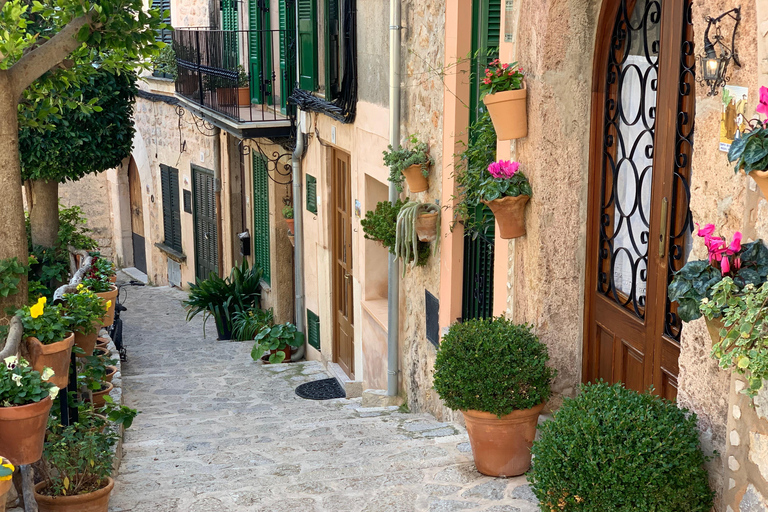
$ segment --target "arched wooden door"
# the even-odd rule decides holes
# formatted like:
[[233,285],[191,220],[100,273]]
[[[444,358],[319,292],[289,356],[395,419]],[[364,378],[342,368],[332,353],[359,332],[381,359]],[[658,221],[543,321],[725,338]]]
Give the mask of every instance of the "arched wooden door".
[[602,379],[611,382],[622,382],[629,388],[642,391],[653,385],[656,393],[671,399],[676,398],[681,326],[675,306],[667,300],[667,286],[674,271],[682,267],[689,251],[692,222],[689,209],[689,182],[693,132],[695,71],[691,0],[604,0],[598,31],[593,82],[588,225],[583,380]]
[[133,252],[134,267],[142,272],[147,273],[147,268],[146,251],[143,210],[142,195],[142,185],[135,160],[131,157],[129,163],[128,171],[129,191],[129,197],[131,213],[131,225]]

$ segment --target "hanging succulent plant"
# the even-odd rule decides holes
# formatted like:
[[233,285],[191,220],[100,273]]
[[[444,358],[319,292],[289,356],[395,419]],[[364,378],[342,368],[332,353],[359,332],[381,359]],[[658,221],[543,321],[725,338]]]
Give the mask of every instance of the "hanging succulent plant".
[[[435,226],[439,225],[440,213],[440,209],[437,205],[430,203],[409,202],[402,206],[397,216],[396,231],[396,238],[394,252],[397,257],[402,258],[405,263],[410,262],[412,268],[416,263],[415,255],[419,254],[420,237],[422,242],[426,239],[430,241],[435,240],[440,241],[438,236],[422,232],[420,236],[417,224],[420,217],[427,215],[434,218]],[[403,268],[403,275],[405,272],[405,265]]]

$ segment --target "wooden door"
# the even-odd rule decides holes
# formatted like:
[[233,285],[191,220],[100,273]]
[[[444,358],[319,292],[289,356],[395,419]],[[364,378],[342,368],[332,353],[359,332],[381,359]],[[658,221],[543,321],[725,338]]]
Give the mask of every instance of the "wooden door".
[[134,267],[142,272],[147,273],[146,251],[142,197],[142,186],[136,163],[133,158],[130,158],[128,170],[129,192],[129,199],[131,214],[131,225],[133,252]]
[[689,252],[692,223],[689,207],[690,158],[693,144],[694,66],[691,0],[616,0],[604,2],[598,32],[593,83],[585,312],[584,379],[624,383],[628,388],[643,391],[653,386],[656,393],[671,399],[676,398],[681,323],[667,297],[667,286],[674,271],[682,267]]
[[338,363],[349,377],[354,380],[354,356],[353,277],[351,212],[350,155],[333,149],[332,162],[332,195],[333,201],[331,207],[333,247],[333,275],[334,347],[334,361]]
[[193,207],[195,250],[195,276],[200,279],[206,279],[211,273],[216,274],[218,270],[218,236],[217,229],[213,172],[193,165],[192,169],[194,202]]

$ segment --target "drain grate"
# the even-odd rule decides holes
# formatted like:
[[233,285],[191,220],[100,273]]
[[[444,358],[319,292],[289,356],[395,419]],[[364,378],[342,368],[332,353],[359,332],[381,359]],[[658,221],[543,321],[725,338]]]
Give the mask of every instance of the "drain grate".
[[303,384],[297,387],[295,391],[298,396],[305,399],[316,400],[326,400],[346,397],[346,393],[335,378],[329,378]]

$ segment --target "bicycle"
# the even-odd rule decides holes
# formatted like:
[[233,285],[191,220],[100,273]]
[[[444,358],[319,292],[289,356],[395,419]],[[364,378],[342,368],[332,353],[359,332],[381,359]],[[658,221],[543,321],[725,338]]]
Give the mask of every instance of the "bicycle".
[[[109,330],[110,335],[119,353],[121,362],[127,362],[127,352],[123,343],[122,334],[123,327],[120,315],[121,312],[127,311],[127,308],[122,304],[126,301],[124,299],[121,303],[120,297],[124,287],[129,286],[145,286],[145,284],[139,281],[131,280],[130,282],[117,284],[118,292],[116,299],[114,319],[113,323]],[[127,289],[124,297],[127,299]]]

